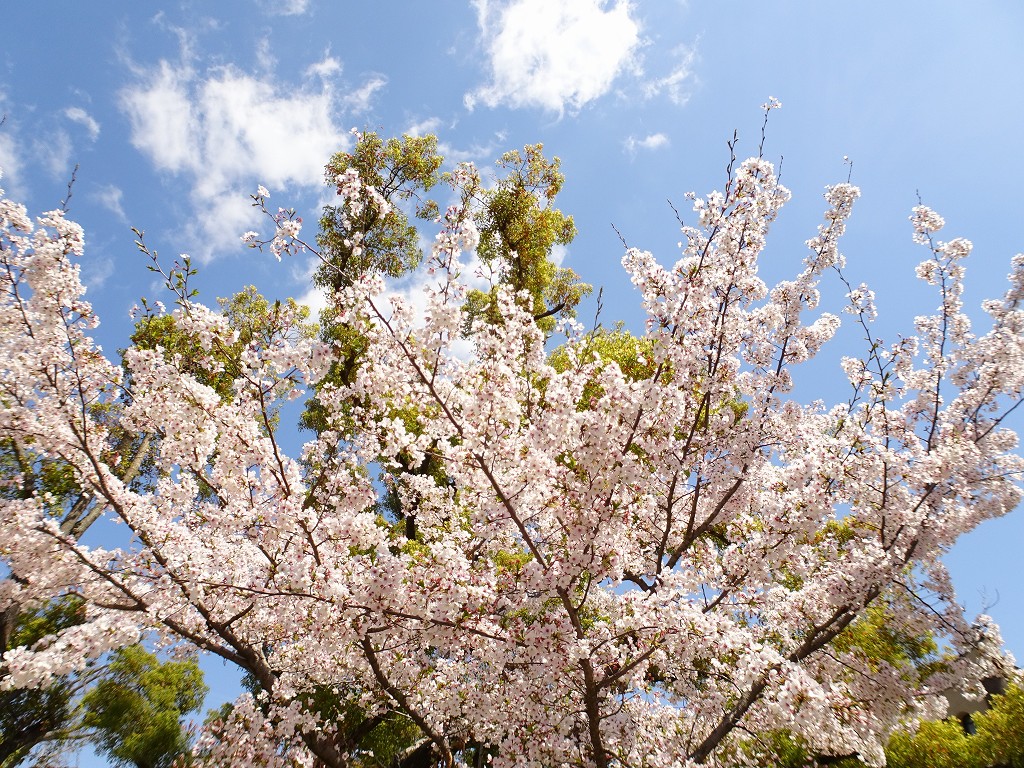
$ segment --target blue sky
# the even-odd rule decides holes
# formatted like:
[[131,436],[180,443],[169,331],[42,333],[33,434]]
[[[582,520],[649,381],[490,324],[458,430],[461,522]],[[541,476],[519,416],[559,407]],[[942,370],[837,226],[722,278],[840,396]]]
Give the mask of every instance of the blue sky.
[[[167,259],[187,251],[202,265],[197,286],[208,303],[252,283],[270,297],[307,297],[310,262],[299,256],[282,263],[244,248],[238,237],[258,224],[247,197],[260,182],[270,189],[272,203],[296,208],[312,223],[324,197],[321,168],[332,152],[351,146],[350,128],[437,133],[448,158],[488,165],[503,151],[539,141],[561,159],[567,182],[558,205],[575,217],[580,233],[564,261],[605,292],[604,321],[638,322],[638,303],[619,265],[622,249],[612,225],[629,241],[672,263],[679,238],[669,198],[686,214],[685,192],[709,192],[725,178],[726,139],[739,130],[739,154],[756,153],[763,101],[775,95],[785,107],[771,116],[766,155],[783,159],[782,178],[795,195],[774,229],[763,267],[769,281],[794,275],[823,210],[821,190],[849,173],[862,190],[844,246],[852,282],[866,281],[878,292],[878,334],[891,340],[937,302],[913,280],[913,267],[924,254],[912,244],[907,217],[918,196],[946,217],[948,235],[973,239],[966,300],[974,314],[982,298],[998,294],[1012,254],[1024,250],[1019,185],[1024,177],[1024,45],[1024,4],[1012,1],[688,2],[681,0],[451,0],[357,3],[308,0],[153,3],[63,3],[42,1],[7,4],[0,61],[0,163],[7,192],[36,212],[59,205],[73,166],[80,165],[69,208],[88,233],[83,273],[104,324],[97,335],[109,351],[124,345],[131,327],[129,311],[142,295],[161,298],[128,229],[137,226]],[[948,557],[962,599],[974,613],[989,602],[1010,649],[1024,657],[1024,597],[1017,570],[1024,518],[1021,511],[969,535]],[[806,399],[838,400],[846,395],[837,357],[860,350],[852,329],[839,337],[797,392]],[[840,297],[840,285],[826,281],[825,292]]]

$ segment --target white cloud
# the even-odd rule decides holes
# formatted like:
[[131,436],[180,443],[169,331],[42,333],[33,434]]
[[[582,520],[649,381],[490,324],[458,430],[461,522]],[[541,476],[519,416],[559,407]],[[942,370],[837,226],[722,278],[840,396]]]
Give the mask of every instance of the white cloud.
[[261,72],[268,73],[273,71],[277,64],[277,59],[273,52],[273,47],[269,36],[264,36],[257,41],[255,55],[255,60]]
[[319,62],[314,63],[307,68],[305,73],[307,77],[318,77],[325,79],[341,73],[342,69],[341,61],[325,53],[324,58]]
[[629,136],[624,143],[627,151],[631,154],[635,154],[638,149],[647,150],[656,150],[668,146],[670,142],[667,136],[662,133],[655,133],[639,139],[633,136]]
[[[140,81],[120,92],[121,107],[131,121],[131,143],[160,169],[183,178],[194,205],[193,254],[205,259],[221,248],[236,248],[240,233],[257,225],[256,212],[249,204],[248,195],[260,182],[275,192],[289,186],[316,187],[323,183],[323,166],[331,155],[349,145],[349,134],[339,129],[341,114],[351,108],[366,108],[374,92],[384,85],[384,79],[376,75],[349,93],[338,90],[326,79],[290,86],[281,83],[272,71],[258,77],[227,65],[200,72],[187,61],[176,64],[163,60],[150,69],[137,69]],[[328,56],[309,67],[312,74],[326,74],[340,72],[340,63]]]
[[486,143],[475,143],[467,147],[456,147],[445,142],[439,142],[439,152],[447,162],[454,164],[465,162],[472,162],[479,168],[493,162],[496,152],[500,149],[506,149],[507,132],[503,131],[496,131]]
[[[37,131],[36,136],[31,142],[31,159],[43,166],[54,179],[68,180],[73,172],[76,150],[71,134],[63,126],[47,131]],[[70,107],[63,110],[62,115],[70,121],[85,128],[90,141],[94,142],[100,134],[100,125],[87,111],[79,107]]]
[[73,150],[71,139],[67,132],[62,129],[58,129],[48,136],[34,141],[32,146],[34,155],[54,177],[71,176],[71,158]]
[[198,166],[201,160],[201,148],[193,141],[200,132],[198,116],[194,115],[192,99],[189,89],[194,74],[189,67],[175,66],[166,61],[161,61],[156,70],[148,74],[147,82],[124,90],[121,94],[121,107],[128,114],[132,129],[131,140],[134,146],[148,156],[160,169],[177,173]]
[[0,88],[0,189],[4,189],[7,196],[13,199],[23,200],[26,196],[26,191],[22,184],[23,149],[16,136],[16,127],[8,112],[9,106],[6,93]]
[[63,112],[68,119],[85,127],[91,140],[95,141],[98,137],[100,133],[100,124],[90,115],[83,109],[79,107],[69,107]]
[[[453,120],[447,123],[439,116],[432,116],[411,122],[402,130],[403,134],[411,136],[424,136],[430,134],[438,135],[438,152],[445,160],[446,165],[452,165],[464,162],[472,162],[479,167],[491,165],[498,151],[506,149],[507,132],[503,130],[495,131],[486,142],[476,142],[468,146],[456,146],[444,140],[443,129],[454,130],[459,120]],[[429,242],[425,244],[428,251],[430,246]]]
[[24,191],[20,185],[21,155],[15,138],[6,132],[6,125],[0,131],[0,182],[0,188],[4,189],[9,196],[16,198],[24,197]]
[[414,122],[404,129],[403,133],[410,136],[424,136],[430,134],[437,134],[438,130],[443,126],[443,121],[438,117],[434,116],[418,121]]
[[610,90],[617,76],[638,66],[636,58],[641,41],[639,23],[632,17],[632,8],[627,0],[563,0],[559,3],[548,0],[475,0],[479,24],[488,58],[490,82],[467,94],[464,100],[470,110],[479,102],[488,106],[537,107],[561,114],[566,108],[577,110]]
[[118,218],[121,223],[128,223],[128,218],[123,208],[123,191],[118,187],[114,185],[104,185],[97,188],[93,194],[100,205],[110,211]]
[[387,79],[384,75],[374,74],[360,87],[350,92],[345,96],[344,105],[352,112],[358,114],[368,110],[373,97],[376,92],[384,87],[388,83]]
[[259,175],[266,184],[281,185],[289,183],[314,184],[321,182],[325,160],[346,141],[345,135],[335,126],[336,98],[328,86],[316,91],[281,91],[275,83],[257,79],[232,69],[224,69],[200,83],[196,91],[199,122],[199,139],[204,158],[204,183],[218,187],[252,173]]
[[696,47],[679,46],[672,52],[678,61],[673,69],[665,76],[647,81],[643,86],[644,96],[649,99],[665,93],[672,102],[678,105],[683,105],[689,100],[691,93],[689,87],[694,79],[693,72],[693,65],[696,58]]
[[310,0],[271,0],[265,4],[271,14],[284,16],[301,15],[307,12],[311,4]]
[[98,258],[91,256],[82,260],[81,264],[82,268],[82,279],[84,284],[91,290],[98,290],[104,285],[108,278],[112,276],[114,272],[114,260],[109,257]]
[[564,245],[555,243],[551,248],[550,255],[551,260],[556,266],[561,267],[568,253],[568,248]]

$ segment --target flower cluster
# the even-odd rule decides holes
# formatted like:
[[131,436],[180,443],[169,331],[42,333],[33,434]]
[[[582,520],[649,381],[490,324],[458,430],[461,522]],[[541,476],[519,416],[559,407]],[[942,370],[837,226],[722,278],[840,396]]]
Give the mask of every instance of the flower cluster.
[[923,205],[917,205],[912,210],[912,214],[910,218],[913,226],[914,238],[915,243],[924,245],[928,243],[928,239],[931,234],[940,230],[944,226],[945,222],[941,216],[929,208]]
[[249,196],[253,201],[252,205],[258,208],[271,219],[275,226],[274,235],[269,239],[262,239],[258,231],[248,231],[241,236],[241,242],[248,247],[260,250],[265,246],[269,246],[270,251],[279,262],[283,255],[295,255],[306,250],[308,246],[300,239],[302,220],[293,209],[280,208],[272,214],[266,206],[266,199],[270,197],[270,193],[263,185],[259,185],[256,193]]
[[[74,588],[87,607],[81,626],[5,656],[0,666],[3,687],[31,686],[146,633],[201,648],[244,668],[261,694],[239,699],[229,719],[213,723],[198,747],[211,764],[344,765],[366,753],[356,723],[405,723],[417,744],[448,766],[470,750],[497,766],[726,764],[755,759],[767,733],[788,730],[819,755],[857,754],[876,764],[891,730],[940,707],[938,694],[953,678],[979,679],[1007,662],[958,609],[939,556],[959,535],[1017,505],[1023,464],[1003,417],[1024,395],[1024,257],[1015,257],[1005,297],[985,303],[992,327],[972,332],[960,304],[968,241],[931,242],[942,220],[926,208],[914,209],[914,235],[930,247],[918,274],[938,292],[938,309],[917,321],[918,335],[888,346],[880,339],[841,365],[854,393],[844,402],[802,404],[789,396],[802,367],[835,335],[840,319],[818,309],[825,274],[843,267],[839,241],[860,191],[846,183],[827,189],[825,217],[796,276],[769,287],[757,270],[771,224],[789,197],[769,162],[758,157],[732,166],[725,190],[694,200],[695,225],[684,227],[679,260],[664,267],[649,253],[631,248],[622,260],[648,318],[643,336],[575,331],[556,357],[522,296],[498,287],[488,319],[466,327],[461,257],[480,237],[463,209],[452,207],[442,217],[429,264],[437,278],[418,313],[403,299],[387,300],[381,275],[364,273],[329,297],[359,355],[290,332],[298,318],[277,307],[271,333],[242,345],[220,314],[186,301],[165,318],[190,343],[191,360],[149,346],[124,352],[129,384],[88,335],[96,322],[71,258],[82,252],[82,232],[57,212],[32,223],[21,206],[0,200],[0,440],[26,456],[63,461],[91,503],[128,526],[134,543],[116,552],[86,546],[54,513],[55,500],[44,493],[0,500],[0,557],[12,575],[0,588],[0,606],[38,604]],[[315,386],[324,424],[295,457],[283,451],[274,413],[303,386]],[[904,654],[880,654],[873,634],[879,626],[908,642],[937,636],[961,654],[917,664]],[[347,223],[387,203],[351,169],[334,179]],[[243,239],[278,256],[302,247],[296,212],[278,209],[270,241],[251,231]],[[871,289],[846,285],[847,309],[866,325],[875,313]],[[131,450],[146,458],[147,483],[132,482],[125,470]],[[228,376],[228,387],[214,387],[207,373]],[[366,235],[351,226],[349,248]],[[252,198],[265,213],[266,188]]]

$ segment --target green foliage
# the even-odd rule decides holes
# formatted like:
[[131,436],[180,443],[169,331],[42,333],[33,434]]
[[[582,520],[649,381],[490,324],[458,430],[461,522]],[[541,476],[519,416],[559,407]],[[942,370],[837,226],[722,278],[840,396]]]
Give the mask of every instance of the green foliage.
[[[439,169],[444,159],[437,153],[437,136],[391,138],[383,139],[373,131],[360,134],[352,151],[335,154],[326,167],[326,184],[333,186],[340,175],[351,169],[356,170],[362,182],[373,186],[391,207],[384,215],[374,205],[367,205],[357,217],[345,206],[326,206],[320,221],[321,230],[317,240],[322,261],[313,276],[314,285],[331,292],[351,284],[363,274],[376,273],[398,278],[417,267],[422,257],[418,232],[401,204],[411,200],[415,201],[415,216],[424,219],[434,219],[438,212],[437,204],[424,195],[440,181]],[[337,360],[321,385],[349,384],[366,347],[365,341],[357,332],[337,321],[331,310],[321,313],[321,337],[337,345]],[[328,429],[320,403],[314,398],[308,402],[300,422],[302,427],[318,432]]]
[[146,768],[170,768],[175,759],[186,754],[189,747],[188,735],[181,725],[182,716],[199,709],[207,690],[202,680],[202,674],[195,659],[182,662],[161,662],[138,644],[119,650],[107,667],[104,677],[84,696],[83,703],[85,725],[95,730],[95,740],[99,748],[118,765]]
[[503,574],[507,573],[519,575],[526,564],[533,560],[533,555],[527,552],[514,552],[501,550],[495,553],[493,556],[494,563],[498,573]]
[[[60,677],[45,688],[0,690],[0,765],[5,768],[19,764],[37,744],[49,739],[68,737],[75,729],[75,698],[78,682],[72,677]],[[48,636],[78,624],[83,620],[83,603],[79,598],[69,595],[36,610],[18,612],[8,638],[4,636],[0,652],[19,646],[31,646]]]
[[[351,755],[349,764],[355,768],[390,768],[398,763],[396,757],[423,738],[423,733],[406,715],[392,710],[368,718],[357,702],[357,696],[351,691],[343,691],[333,687],[320,686],[304,694],[304,709],[313,712],[324,722],[337,725],[336,743]],[[215,710],[209,710],[204,723],[217,731],[216,722],[226,722],[234,708],[230,702]],[[259,683],[251,674],[245,674],[241,686],[254,696],[258,696],[261,690]]]
[[2,440],[0,444],[0,476],[7,481],[0,484],[0,499],[14,499],[31,497],[35,492],[51,493],[51,498],[64,500],[78,492],[78,487],[73,473],[68,464],[59,458],[47,457],[36,457],[10,440]]
[[392,713],[372,729],[360,742],[354,765],[367,768],[375,766],[387,767],[398,764],[397,759],[404,751],[423,738],[423,733],[405,715]]
[[[577,234],[572,220],[552,204],[564,182],[557,158],[546,160],[539,144],[504,154],[496,164],[506,174],[487,189],[476,174],[448,174],[444,176],[459,192],[463,206],[471,212],[480,233],[479,255],[486,264],[502,266],[498,284],[529,293],[529,307],[541,328],[550,332],[559,316],[573,316],[576,305],[592,290],[572,270],[558,267],[550,257],[555,245],[568,245]],[[439,172],[443,159],[437,152],[436,136],[384,138],[373,132],[361,133],[352,151],[334,154],[326,169],[327,184],[334,185],[340,176],[352,168],[391,205],[386,214],[369,204],[355,215],[347,205],[325,207],[318,241],[323,262],[314,275],[314,283],[325,290],[336,291],[369,272],[398,278],[417,267],[421,260],[420,235],[402,204],[412,199],[416,218],[434,219],[439,207],[425,195],[442,178]],[[365,350],[365,339],[326,311],[321,316],[321,337],[334,343],[339,357],[321,386],[349,383]],[[469,322],[479,319],[497,322],[496,287],[490,292],[470,291],[466,306]],[[314,397],[302,415],[302,426],[317,432],[327,429],[322,408]],[[344,425],[329,425],[347,432]]]
[[215,391],[225,401],[232,399],[234,380],[246,371],[241,360],[243,352],[252,345],[271,346],[277,338],[286,337],[313,338],[318,330],[315,325],[305,323],[309,315],[309,308],[298,304],[292,299],[271,303],[251,285],[229,298],[219,298],[218,302],[232,330],[237,332],[237,339],[232,344],[220,344],[212,351],[216,365],[209,365],[209,355],[195,337],[179,329],[172,315],[150,314],[140,318],[130,340],[135,348],[148,350],[161,349],[165,359],[177,359],[181,370]]
[[53,601],[42,608],[34,611],[27,611],[20,613],[7,647],[31,646],[46,637],[82,623],[84,616],[84,602],[76,595],[67,595],[62,598]]
[[990,697],[988,710],[971,715],[976,730],[973,735],[967,733],[957,719],[922,722],[915,733],[901,732],[894,734],[886,748],[887,762],[891,768],[1024,768],[1024,690],[1016,683],[1011,683],[1003,694],[997,694]]
[[[127,656],[115,655],[115,667],[106,668],[93,664],[80,673],[58,677],[46,688],[0,691],[0,767],[18,765],[38,744],[59,745],[81,735],[86,729],[83,690],[94,684],[109,693],[115,674],[120,685],[126,685],[131,668]],[[132,340],[142,348],[162,348],[167,356],[178,355],[192,374],[215,389],[223,397],[231,397],[232,366],[249,343],[269,343],[275,333],[288,332],[315,333],[308,329],[283,329],[281,306],[272,307],[252,287],[221,303],[232,327],[239,332],[238,342],[222,351],[223,369],[216,374],[196,355],[197,341],[175,328],[172,317],[149,314],[138,322]],[[38,494],[66,533],[81,537],[103,509],[82,491],[70,467],[62,459],[36,455],[31,444],[0,443],[0,498],[23,498]],[[35,610],[13,605],[0,615],[0,650],[37,644],[82,621],[82,601],[69,594]],[[103,456],[127,483],[143,482],[151,472],[154,441],[150,436],[126,432],[116,418],[124,403],[119,399],[90,405],[93,414],[109,424],[112,445]],[[167,740],[184,741],[177,718],[164,714],[162,723],[153,722]],[[186,262],[175,286],[191,296],[193,292],[183,283],[195,270]],[[107,712],[105,743],[114,744],[113,710]],[[84,697],[95,703],[103,699],[95,687]],[[294,316],[305,318],[307,311],[291,304]],[[136,724],[129,719],[123,723],[123,734],[128,734]],[[197,691],[202,688],[201,677],[189,681]],[[129,744],[117,748],[132,751],[137,747]],[[175,667],[167,667],[164,671],[170,675]]]
[[[443,159],[437,152],[437,136],[390,138],[385,140],[372,131],[360,135],[352,152],[336,153],[326,167],[327,185],[334,185],[338,176],[351,168],[357,171],[362,182],[373,186],[384,199],[392,204],[389,211],[383,214],[370,204],[353,220],[349,211],[342,207],[327,206],[320,221],[321,232],[317,239],[324,261],[314,276],[314,282],[322,287],[335,290],[349,284],[361,275],[374,271],[396,278],[417,266],[422,256],[417,231],[398,202],[415,199],[415,216],[430,220],[437,216],[437,203],[421,197],[441,179],[438,172]],[[358,246],[352,241],[354,233],[361,233],[362,239]]]
[[[90,681],[96,669],[88,667],[80,673],[56,677],[46,686],[34,689],[0,690],[0,767],[18,765],[39,744],[65,742],[81,730],[78,706],[79,693]],[[37,455],[32,444],[7,440],[0,443],[0,500],[38,496],[64,533],[79,537],[103,510],[81,488],[70,466],[59,457]],[[83,621],[83,604],[77,596],[67,594],[41,606],[31,607],[12,603],[0,612],[0,660],[8,649],[22,646],[31,647]],[[91,405],[92,412],[104,422],[108,416],[112,446],[103,456],[130,483],[137,478],[145,461],[129,470],[136,454],[149,455],[146,439],[126,432],[113,419],[121,405],[119,401]],[[126,457],[120,461],[115,457],[121,453]]]
[[865,768],[865,765],[854,757],[829,757],[822,759],[817,759],[803,739],[784,730],[775,730],[743,742],[738,750],[742,756],[734,758],[736,765],[770,766],[774,768],[817,768],[826,764],[832,768]]
[[1024,690],[1018,684],[1010,684],[1005,693],[992,696],[989,711],[974,716],[976,734],[973,738],[977,743],[976,752],[983,766],[1008,766],[1012,768],[1024,768]]
[[917,676],[924,677],[931,673],[939,662],[936,656],[938,647],[934,639],[927,635],[919,636],[902,630],[895,619],[895,612],[889,603],[880,599],[869,605],[865,611],[836,638],[834,646],[838,652],[852,652],[866,659],[873,668],[884,662]]
[[183,370],[196,378],[200,383],[211,387],[224,399],[230,396],[231,378],[220,372],[213,372],[202,362],[205,355],[202,347],[197,344],[195,339],[179,331],[173,315],[152,315],[141,318],[137,323],[135,330],[130,338],[133,347],[144,350],[162,350],[165,359],[178,359]]
[[[38,497],[49,514],[59,520],[65,532],[80,536],[84,529],[73,528],[74,516],[84,514],[88,502],[70,465],[58,456],[37,453],[32,441],[18,441],[0,439],[0,499],[25,499]],[[118,424],[116,417],[123,405],[121,400],[108,402],[92,403],[88,408],[91,416],[108,429],[112,447],[103,453],[104,460],[117,469],[125,471],[141,445],[141,439],[137,435],[128,433]],[[139,472],[135,471],[126,480],[131,482]]]
[[73,689],[63,680],[44,688],[28,689],[17,689],[0,693],[0,766],[7,768],[17,765],[27,758],[31,750],[44,741],[61,738],[71,734],[64,730],[73,716]]
[[942,721],[927,721],[921,723],[917,733],[912,736],[904,731],[894,734],[886,748],[887,764],[893,768],[980,768],[984,764],[979,761],[976,750],[972,749],[975,738],[966,734],[962,726],[958,721],[951,719]]
[[[653,343],[652,339],[640,339],[623,329],[623,325],[619,323],[611,330],[599,329],[589,337],[582,356],[590,358],[581,362],[588,362],[596,356],[606,363],[614,361],[629,381],[637,381],[650,377],[655,371],[655,366],[652,361]],[[566,347],[562,346],[555,349],[549,357],[549,363],[560,373],[569,369],[570,359]]]
[[386,712],[371,719],[366,717],[365,713],[355,702],[355,697],[345,697],[333,689],[321,688],[308,695],[307,708],[317,713],[324,722],[336,723],[341,737],[355,756],[352,765],[360,767],[383,766],[393,765],[396,757],[422,737],[422,733],[416,725],[404,715],[394,712]]
[[[139,645],[117,651],[106,666],[90,665],[80,674],[60,676],[44,688],[0,691],[0,767],[11,768],[23,762],[36,747],[46,743],[59,747],[73,739],[90,738],[118,764],[143,768],[170,768],[174,759],[188,751],[188,737],[181,727],[180,716],[199,708],[206,690],[196,661],[162,663]],[[37,610],[20,612],[4,648],[34,645],[83,621],[84,603],[77,597],[69,594]]]
[[[514,149],[501,156],[495,165],[507,174],[497,179],[492,187],[484,188],[476,178],[463,190],[464,198],[477,198],[478,204],[473,215],[480,234],[478,253],[484,263],[489,265],[502,264],[505,270],[499,282],[517,292],[526,291],[530,297],[528,307],[543,330],[550,332],[559,316],[574,316],[575,307],[593,289],[580,281],[573,270],[556,266],[550,256],[555,245],[569,245],[577,234],[573,219],[554,207],[554,200],[564,184],[564,176],[560,171],[560,160],[556,157],[549,161],[542,153],[543,144],[526,145],[521,153]],[[489,293],[476,290],[468,293],[467,310],[471,320],[482,316],[490,322],[496,321],[496,288]]]
[[[88,667],[80,673],[56,677],[46,686],[34,689],[0,690],[0,767],[19,765],[39,744],[63,742],[75,736],[82,728],[77,704],[80,692],[95,673],[95,669]],[[83,493],[70,466],[59,457],[37,455],[32,444],[7,440],[0,443],[0,499],[28,498],[37,495],[65,533],[80,537],[102,510],[89,495]],[[41,606],[30,607],[12,603],[0,612],[0,660],[6,651],[16,647],[30,647],[84,621],[83,602],[73,594],[67,594]],[[113,418],[121,403],[92,404],[91,411],[103,421],[108,415],[113,447],[106,452],[105,459],[122,471],[124,479],[130,482],[138,476],[139,467],[129,473],[128,468],[137,453],[149,454],[145,439],[122,430]],[[127,460],[114,460],[117,453],[125,453]]]
[[[976,731],[973,735],[966,732],[962,723],[955,718],[938,721],[921,721],[914,732],[898,731],[892,735],[885,749],[888,768],[1024,768],[1024,689],[1014,683],[1008,686],[1004,694],[991,696],[989,710],[971,715]],[[838,758],[815,755],[803,740],[786,731],[773,731],[742,743],[743,760],[737,759],[736,764],[772,765],[776,768],[804,768],[828,765],[834,768],[864,768],[864,763],[853,757]],[[875,648],[880,656],[903,658],[906,650],[897,650],[883,642]],[[860,630],[859,637],[875,633],[876,617],[869,620],[873,628]]]
[[[653,341],[637,338],[623,328],[621,322],[611,330],[599,328],[589,336],[580,356],[579,363],[591,363],[596,356],[604,365],[615,362],[627,380],[636,381],[652,376],[656,369],[652,361]],[[555,349],[549,356],[548,361],[557,372],[561,373],[569,369],[571,363],[567,347],[563,345]],[[578,407],[581,411],[589,409],[594,400],[603,394],[603,389],[595,382],[588,382],[585,386]]]

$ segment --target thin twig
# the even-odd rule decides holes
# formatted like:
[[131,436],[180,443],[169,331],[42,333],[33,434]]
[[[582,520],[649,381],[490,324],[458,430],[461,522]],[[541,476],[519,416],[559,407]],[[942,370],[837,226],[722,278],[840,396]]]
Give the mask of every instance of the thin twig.
[[80,166],[76,163],[69,180],[67,184],[67,193],[65,198],[61,202],[60,210],[66,214],[69,210],[69,202],[73,194],[73,187],[77,177],[77,173]]

